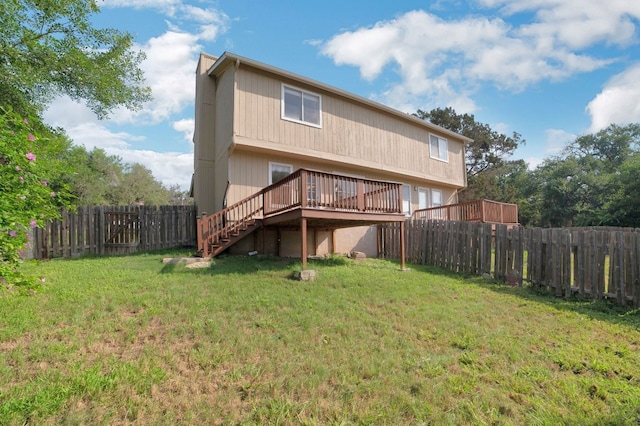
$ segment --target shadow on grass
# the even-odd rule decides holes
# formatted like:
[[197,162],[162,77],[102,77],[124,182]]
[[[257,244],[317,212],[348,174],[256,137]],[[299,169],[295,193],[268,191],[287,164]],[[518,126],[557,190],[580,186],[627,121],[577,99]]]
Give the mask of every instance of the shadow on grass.
[[[284,258],[273,256],[227,256],[224,255],[211,259],[211,266],[206,268],[187,268],[184,264],[178,263],[168,263],[164,265],[160,273],[164,274],[169,273],[190,273],[196,275],[215,275],[238,274],[253,274],[257,272],[282,272],[284,277],[288,277],[292,275],[294,271],[301,270],[301,263],[299,259],[289,258]],[[339,256],[332,256],[321,259],[309,259],[307,269],[312,269],[322,267],[343,266],[353,262],[351,259]]]
[[521,288],[499,283],[489,283],[477,277],[467,277],[467,280],[488,289],[498,293],[511,295],[527,301],[542,303],[558,310],[574,312],[596,320],[604,321],[615,324],[620,324],[636,328],[640,328],[640,309],[636,308],[620,306],[609,300],[597,300],[589,299],[578,296],[574,296],[567,298],[559,298],[550,292],[543,290],[535,290],[531,286],[527,285]]

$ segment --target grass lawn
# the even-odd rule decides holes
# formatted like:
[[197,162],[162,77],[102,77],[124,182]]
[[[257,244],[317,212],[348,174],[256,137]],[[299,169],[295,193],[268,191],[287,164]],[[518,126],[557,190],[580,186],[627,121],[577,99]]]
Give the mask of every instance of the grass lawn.
[[34,296],[17,296],[0,288],[0,425],[45,424],[341,424],[639,424],[640,418],[640,313],[597,302],[568,301],[415,265],[403,273],[394,262],[372,259],[360,262],[339,258],[309,262],[319,275],[315,282],[298,282],[289,278],[300,262],[260,257],[215,259],[211,268],[189,269],[181,265],[162,265],[162,257],[188,254],[177,251],[122,257],[76,259],[27,264],[26,268],[47,280]]

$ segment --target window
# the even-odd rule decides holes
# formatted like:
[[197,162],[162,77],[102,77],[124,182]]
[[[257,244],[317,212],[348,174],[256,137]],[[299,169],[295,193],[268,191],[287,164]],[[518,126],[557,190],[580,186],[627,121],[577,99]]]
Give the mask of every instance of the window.
[[292,166],[287,164],[275,163],[269,162],[269,185],[277,182],[292,173]]
[[443,205],[442,200],[442,191],[433,189],[431,191],[431,196],[432,200],[431,205],[433,207],[439,207]]
[[321,127],[321,96],[299,89],[283,85],[282,88],[282,118],[288,120],[311,125],[317,127]]
[[403,212],[406,216],[410,216],[411,214],[411,186],[403,183],[402,188],[402,206]]
[[447,140],[434,135],[430,135],[430,157],[436,159],[444,161],[448,161],[448,145]]
[[419,188],[418,191],[418,208],[421,209],[425,209],[429,207],[429,193],[428,189],[423,188]]

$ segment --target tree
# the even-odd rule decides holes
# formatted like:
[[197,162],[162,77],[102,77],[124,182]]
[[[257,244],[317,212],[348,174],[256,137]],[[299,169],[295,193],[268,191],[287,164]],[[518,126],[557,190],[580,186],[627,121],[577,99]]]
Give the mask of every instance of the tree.
[[636,218],[639,212],[637,204],[638,185],[636,183],[638,168],[637,158],[640,139],[640,127],[636,124],[620,126],[614,124],[596,133],[581,136],[569,145],[560,156],[547,160],[536,169],[532,176],[538,187],[536,196],[539,209],[539,225],[546,226],[634,226],[639,222]]
[[608,221],[611,225],[627,227],[640,227],[640,178],[640,152],[636,152],[627,158],[614,176],[612,185],[616,190],[606,204],[605,208]]
[[170,193],[162,184],[153,177],[152,173],[149,169],[138,163],[127,166],[117,193],[117,199],[115,200],[117,204],[132,205],[138,204],[147,205],[164,205],[169,204]]
[[117,196],[117,189],[120,184],[124,165],[119,157],[106,154],[104,150],[96,148],[89,152],[83,147],[76,146],[68,152],[67,160],[74,169],[74,173],[66,178],[78,205],[107,205],[114,204],[114,200]]
[[144,76],[139,66],[144,57],[143,53],[132,50],[133,38],[130,34],[112,29],[96,29],[91,26],[90,15],[100,12],[95,0],[3,0],[0,5],[0,104],[12,106],[16,112],[23,114],[39,114],[55,95],[65,94],[76,100],[83,100],[101,119],[116,107],[124,106],[130,109],[139,109],[144,101],[150,100],[150,89],[144,86]]

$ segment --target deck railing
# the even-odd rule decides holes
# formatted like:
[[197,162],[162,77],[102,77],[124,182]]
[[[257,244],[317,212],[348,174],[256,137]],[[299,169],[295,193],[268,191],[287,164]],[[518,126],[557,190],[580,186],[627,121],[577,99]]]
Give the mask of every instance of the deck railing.
[[349,212],[372,213],[401,213],[401,183],[388,182],[357,178],[304,169],[300,169],[287,177],[263,190],[264,198],[264,212],[265,216],[299,207],[303,208],[324,209]]
[[230,238],[240,230],[244,229],[258,219],[262,218],[263,212],[263,200],[262,193],[259,192],[211,215],[205,214],[197,219],[197,238],[198,250],[202,252],[203,257],[209,257],[209,251],[213,245],[217,245],[222,241]]
[[259,219],[297,208],[308,208],[360,213],[401,213],[401,184],[397,183],[363,179],[304,169],[299,169],[287,177],[238,202],[211,215],[199,216],[197,225],[198,249],[207,258],[211,247],[229,239],[234,235]]
[[488,223],[518,224],[518,209],[516,204],[511,204],[482,199],[478,200],[443,206],[417,210],[413,214],[413,219],[424,220],[442,220],[465,221]]

